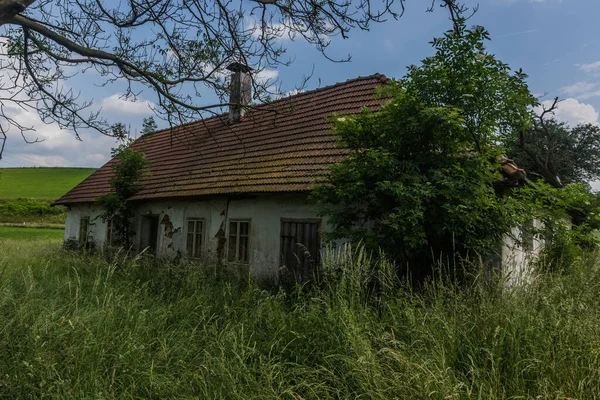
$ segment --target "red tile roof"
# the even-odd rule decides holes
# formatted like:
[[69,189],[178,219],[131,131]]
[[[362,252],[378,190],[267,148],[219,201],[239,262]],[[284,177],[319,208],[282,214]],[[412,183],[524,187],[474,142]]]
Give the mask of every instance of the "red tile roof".
[[[296,192],[310,191],[316,182],[323,179],[332,163],[339,162],[347,151],[338,147],[335,136],[331,134],[331,125],[324,119],[334,113],[352,114],[360,112],[363,106],[375,109],[386,100],[374,98],[376,88],[388,82],[386,76],[375,74],[292,96],[256,107],[248,112],[239,123],[227,125],[227,115],[222,115],[155,133],[136,140],[132,146],[145,154],[150,163],[150,175],[142,181],[143,187],[132,199],[146,199],[225,194]],[[109,181],[112,175],[111,160],[53,204],[62,205],[91,202],[110,191]]]

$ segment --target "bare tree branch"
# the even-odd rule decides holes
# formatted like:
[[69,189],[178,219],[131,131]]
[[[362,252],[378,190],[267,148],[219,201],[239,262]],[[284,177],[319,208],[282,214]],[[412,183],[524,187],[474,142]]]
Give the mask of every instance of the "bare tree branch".
[[[350,57],[334,58],[327,52],[333,37],[347,38],[353,29],[368,30],[371,24],[399,18],[404,12],[404,0],[125,0],[111,5],[101,0],[0,0],[0,72],[10,79],[0,81],[0,110],[9,104],[39,113],[41,120],[73,131],[78,139],[80,129],[92,129],[111,136],[111,125],[82,95],[63,83],[92,67],[102,79],[99,85],[121,84],[123,98],[135,102],[143,89],[150,89],[155,105],[154,113],[172,126],[179,125],[219,113],[222,107],[228,105],[228,75],[224,68],[232,62],[242,62],[253,69],[254,102],[260,103],[281,95],[277,79],[261,78],[263,71],[288,65],[294,60],[287,55],[283,40],[286,36],[291,39],[300,38],[313,46],[328,59],[337,62],[348,61]],[[23,132],[27,130],[6,113],[0,113],[0,122],[3,126],[0,142],[11,127]],[[453,0],[439,0],[452,13],[457,10]],[[215,93],[220,101],[208,104],[201,96]],[[302,90],[307,81],[303,78],[296,90]]]

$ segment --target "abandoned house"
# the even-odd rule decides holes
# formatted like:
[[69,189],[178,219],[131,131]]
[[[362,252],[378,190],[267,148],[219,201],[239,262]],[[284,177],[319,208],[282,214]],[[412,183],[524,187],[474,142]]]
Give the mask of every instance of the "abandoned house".
[[[360,112],[362,107],[377,108],[386,100],[374,98],[377,87],[388,83],[385,76],[376,74],[358,78],[252,107],[230,106],[229,113],[143,136],[132,144],[135,149],[143,152],[150,163],[150,175],[143,179],[143,188],[130,199],[135,205],[134,232],[135,250],[153,253],[158,257],[191,259],[207,262],[223,261],[247,266],[251,275],[262,280],[277,280],[280,266],[285,265],[298,276],[306,275],[319,260],[322,231],[328,229],[327,220],[318,217],[314,206],[308,200],[311,188],[328,173],[330,165],[341,160],[347,152],[338,146],[325,119],[333,113],[353,114]],[[113,159],[54,203],[68,207],[64,240],[93,241],[99,248],[110,244],[111,226],[98,218],[102,212],[95,203],[97,197],[109,193]],[[240,64],[232,64],[231,103],[249,105],[252,97],[249,69]],[[504,170],[509,177],[522,173],[511,163],[505,163]]]

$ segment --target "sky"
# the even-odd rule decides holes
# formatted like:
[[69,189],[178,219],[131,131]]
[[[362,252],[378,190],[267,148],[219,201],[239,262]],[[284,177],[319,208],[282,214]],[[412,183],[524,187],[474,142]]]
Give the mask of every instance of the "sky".
[[[600,123],[600,34],[597,27],[600,13],[600,0],[480,0],[465,2],[472,6],[479,4],[478,12],[471,18],[470,23],[483,26],[492,34],[488,49],[513,69],[521,68],[529,75],[528,82],[530,89],[543,102],[551,102],[556,95],[561,99],[556,117],[573,125],[580,123]],[[434,53],[429,41],[450,28],[451,24],[445,11],[437,8],[433,13],[425,12],[430,2],[423,0],[407,0],[405,13],[399,20],[373,25],[369,32],[353,31],[348,39],[334,38],[328,50],[330,55],[341,59],[351,54],[352,60],[346,63],[333,63],[327,60],[315,49],[300,40],[282,39],[294,61],[290,66],[264,72],[267,76],[277,78],[283,90],[292,90],[300,81],[299,77],[314,70],[313,78],[308,82],[307,90],[379,72],[391,78],[403,77],[408,66]],[[116,146],[115,140],[93,132],[84,132],[81,136],[82,141],[76,140],[73,133],[53,125],[43,124],[35,113],[15,110],[15,117],[37,130],[28,135],[28,139],[44,139],[40,143],[26,144],[18,132],[10,132],[0,167],[47,166],[99,167],[109,160],[111,148]],[[120,99],[123,88],[118,85],[96,86],[93,82],[90,71],[67,83],[81,92],[83,97],[94,101],[94,107],[102,107],[102,111],[109,121],[127,123],[134,136],[141,126],[143,118],[151,116],[153,95],[150,91],[142,92],[137,102],[130,102]]]

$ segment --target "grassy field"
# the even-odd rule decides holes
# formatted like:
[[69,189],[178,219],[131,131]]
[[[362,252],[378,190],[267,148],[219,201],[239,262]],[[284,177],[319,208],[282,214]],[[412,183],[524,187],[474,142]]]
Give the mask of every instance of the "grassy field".
[[64,235],[64,228],[56,229],[27,227],[20,227],[0,225],[0,240],[30,241],[45,240],[62,240]]
[[[30,241],[0,240],[0,398],[97,398],[300,399],[595,399],[600,395],[600,273],[597,262],[589,260],[565,275],[544,276],[528,288],[509,290],[477,281],[461,288],[437,280],[417,294],[391,278],[388,264],[375,265],[359,253],[325,257],[326,273],[319,290],[305,288],[291,295],[262,290],[250,282],[218,278],[203,269],[150,264],[144,259],[103,258],[67,253],[60,249],[60,240]],[[376,285],[364,285],[367,278],[379,277]]]
[[6,168],[0,170],[0,199],[29,198],[47,200],[56,200],[90,175],[96,169],[86,168]]
[[[9,168],[0,170],[0,224],[13,223],[38,224],[64,224],[66,216],[64,207],[50,207],[51,202],[63,195],[91,174],[96,169],[84,168]],[[12,237],[18,233],[0,229],[0,238]],[[43,233],[39,231],[33,231],[28,234],[36,237]],[[50,231],[51,235],[56,233]]]

